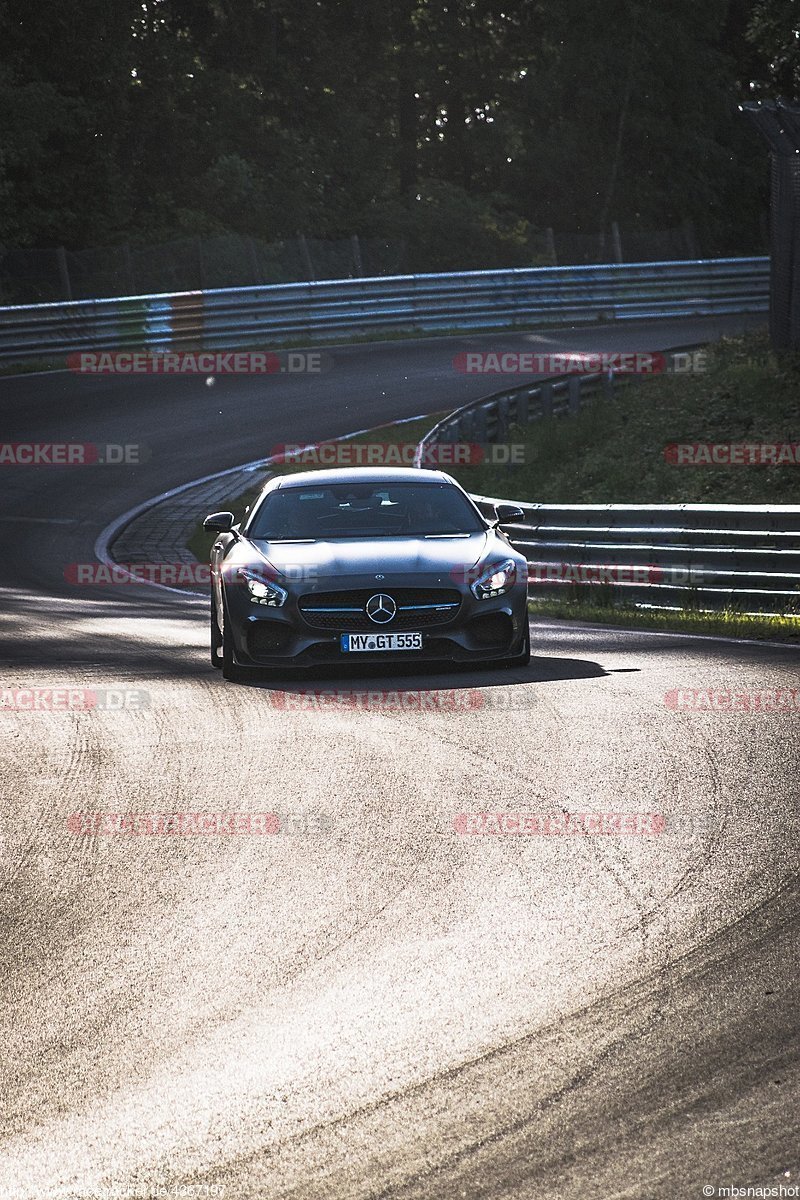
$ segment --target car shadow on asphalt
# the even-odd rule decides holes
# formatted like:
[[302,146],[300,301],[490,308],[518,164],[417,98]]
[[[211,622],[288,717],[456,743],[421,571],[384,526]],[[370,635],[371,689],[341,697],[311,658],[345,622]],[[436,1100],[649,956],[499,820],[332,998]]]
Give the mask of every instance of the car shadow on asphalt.
[[580,659],[534,656],[525,667],[505,667],[499,664],[480,666],[472,664],[419,663],[410,671],[407,664],[374,663],[350,667],[345,665],[265,673],[253,672],[252,677],[243,679],[239,685],[251,689],[297,696],[313,693],[379,696],[382,691],[393,697],[401,694],[440,691],[474,693],[513,689],[532,684],[605,677],[610,674],[596,662]]

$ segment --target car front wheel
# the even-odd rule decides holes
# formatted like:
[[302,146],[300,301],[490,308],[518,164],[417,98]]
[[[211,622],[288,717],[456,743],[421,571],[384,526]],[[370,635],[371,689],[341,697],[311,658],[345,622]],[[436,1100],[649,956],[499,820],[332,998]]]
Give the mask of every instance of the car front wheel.
[[236,663],[234,657],[234,651],[230,623],[226,609],[223,614],[222,647],[222,675],[229,682],[241,682],[246,676],[247,672]]
[[220,671],[223,667],[222,646],[223,639],[217,618],[215,601],[212,596],[211,606],[210,625],[210,657],[212,666]]

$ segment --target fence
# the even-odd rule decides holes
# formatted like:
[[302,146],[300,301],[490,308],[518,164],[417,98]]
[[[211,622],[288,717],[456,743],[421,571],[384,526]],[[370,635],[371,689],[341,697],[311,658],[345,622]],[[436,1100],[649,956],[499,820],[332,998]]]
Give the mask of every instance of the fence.
[[10,250],[0,253],[0,304],[41,303],[211,289],[394,274],[405,270],[406,243],[372,238],[329,240],[300,237],[271,242],[247,236],[228,235],[211,238],[182,238],[151,246],[124,245],[73,251],[60,248],[49,250]]
[[[323,239],[301,236],[269,242],[246,235],[231,234],[214,237],[185,237],[154,245],[128,244],[75,251],[58,248],[43,250],[0,250],[0,304],[28,304],[299,282],[393,275],[435,270],[441,266],[404,239],[356,236],[339,239]],[[503,264],[514,268],[541,265],[579,265],[698,258],[697,241],[690,221],[672,229],[653,231],[621,230],[615,221],[605,233],[532,232],[525,245],[504,250]]]
[[230,349],[290,341],[305,342],[384,333],[526,327],[562,323],[754,313],[766,312],[768,299],[768,260],[764,258],[726,259],[578,267],[538,268],[330,281],[44,305],[0,308],[0,360],[15,362],[87,351],[141,348],[163,351],[176,348]]

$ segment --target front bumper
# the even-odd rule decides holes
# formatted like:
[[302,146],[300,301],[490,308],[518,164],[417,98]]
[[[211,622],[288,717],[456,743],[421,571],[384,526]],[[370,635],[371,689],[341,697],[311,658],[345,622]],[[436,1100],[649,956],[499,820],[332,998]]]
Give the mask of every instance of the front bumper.
[[[420,624],[423,643],[421,649],[405,651],[342,652],[339,635],[347,628],[323,630],[311,628],[300,610],[297,596],[292,595],[280,609],[251,605],[245,587],[235,583],[226,587],[226,611],[230,621],[235,657],[239,665],[269,668],[301,668],[362,663],[445,662],[461,663],[501,661],[522,651],[527,628],[527,583],[523,580],[502,596],[482,601],[477,600],[467,588],[458,588],[462,603],[454,616],[431,627]],[[389,623],[371,631],[390,633],[395,631]],[[382,585],[391,594],[391,586]]]

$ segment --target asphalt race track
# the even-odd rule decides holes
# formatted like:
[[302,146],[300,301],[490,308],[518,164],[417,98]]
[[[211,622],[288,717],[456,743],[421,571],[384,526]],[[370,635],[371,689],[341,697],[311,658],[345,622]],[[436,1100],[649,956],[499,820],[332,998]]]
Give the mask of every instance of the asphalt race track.
[[[524,669],[225,684],[208,663],[206,605],[146,586],[77,588],[64,581],[67,563],[91,561],[97,535],[119,514],[174,485],[268,454],[276,442],[313,440],[457,405],[503,384],[453,372],[452,354],[473,347],[656,349],[713,337],[719,323],[691,321],[542,335],[447,339],[333,349],[334,369],[319,378],[222,379],[31,377],[0,379],[0,441],[146,443],[152,456],[139,467],[0,467],[2,688],[127,689],[145,697],[140,707],[0,712],[3,794],[0,858],[2,939],[0,1200],[105,1200],[106,1196],[221,1195],[237,1200],[513,1197],[517,1200],[700,1198],[703,1187],[798,1185],[798,711],[677,711],[668,698],[675,688],[760,693],[799,686],[796,649],[551,624],[533,626],[534,660]],[[73,813],[279,813],[282,832],[268,836],[100,836],[71,833]],[[459,813],[662,813],[664,832],[639,836],[486,836],[464,833]],[[312,703],[299,692],[338,689],[345,702]]]

